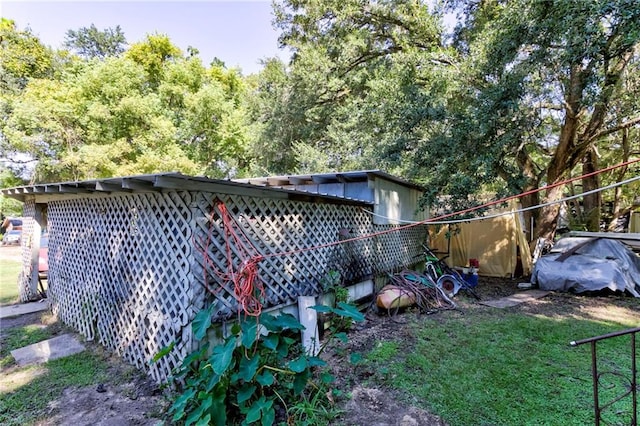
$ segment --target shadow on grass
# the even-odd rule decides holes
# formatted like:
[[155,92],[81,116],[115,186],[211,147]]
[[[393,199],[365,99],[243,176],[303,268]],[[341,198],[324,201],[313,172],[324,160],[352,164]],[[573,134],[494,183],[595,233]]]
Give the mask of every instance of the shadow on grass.
[[[380,385],[400,390],[414,404],[422,406],[439,415],[450,425],[581,425],[593,423],[593,408],[590,355],[589,347],[569,347],[570,341],[638,326],[637,299],[625,298],[586,298],[568,295],[552,295],[535,303],[504,309],[496,309],[475,305],[470,306],[463,312],[444,312],[435,317],[421,317],[411,323],[414,339],[398,341],[395,356],[385,356],[383,363],[374,356],[364,356],[385,374],[376,374],[371,380]],[[599,347],[599,359],[603,369],[629,375],[631,362],[629,338],[611,339]],[[627,422],[631,412],[631,398],[618,402],[613,412],[620,416],[615,421]],[[611,394],[625,384],[610,383]]]
[[[104,360],[89,352],[84,352],[75,355],[48,362],[40,366],[25,367],[14,373],[24,373],[33,375],[32,380],[25,380],[25,383],[12,390],[5,392],[0,391],[0,424],[8,426],[30,424],[39,418],[47,415],[49,411],[48,404],[61,396],[65,388],[71,386],[85,386],[103,381],[108,377],[104,365]],[[10,380],[10,377],[6,376],[3,380]]]

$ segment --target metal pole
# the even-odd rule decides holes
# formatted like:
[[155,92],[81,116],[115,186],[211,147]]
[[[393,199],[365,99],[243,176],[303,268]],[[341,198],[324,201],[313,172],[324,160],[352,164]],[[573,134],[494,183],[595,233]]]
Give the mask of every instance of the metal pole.
[[599,378],[598,380],[597,362],[597,358],[596,347],[597,341],[591,341],[592,366],[593,388],[594,404],[595,426],[600,426],[600,412],[598,392],[598,386]]
[[631,348],[632,366],[631,364],[632,372],[632,379],[631,383],[632,391],[632,426],[637,426],[637,392],[638,388],[637,379],[636,353],[636,335],[634,332],[631,336]]

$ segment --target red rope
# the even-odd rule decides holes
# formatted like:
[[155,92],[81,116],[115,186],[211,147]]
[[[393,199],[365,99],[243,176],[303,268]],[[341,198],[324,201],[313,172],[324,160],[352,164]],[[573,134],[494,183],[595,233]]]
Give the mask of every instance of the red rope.
[[[255,247],[229,212],[225,204],[221,200],[216,199],[211,213],[209,230],[201,250],[204,260],[204,278],[205,288],[214,295],[231,283],[233,287],[233,294],[238,303],[238,307],[245,315],[258,317],[262,311],[262,302],[265,296],[265,290],[258,272],[258,264],[263,258]],[[208,250],[212,240],[212,234],[215,223],[213,218],[216,213],[221,217],[224,235],[226,270],[222,270],[210,259]],[[209,284],[210,273],[214,274],[221,286],[215,290]],[[236,268],[234,261],[234,257],[240,260],[240,265]]]
[[[218,290],[212,289],[208,284],[208,265],[222,283],[232,282],[234,286],[234,295],[238,301],[240,306],[246,315],[255,316],[260,315],[265,294],[264,287],[259,275],[259,264],[263,259],[291,255],[357,241],[363,240],[425,224],[453,216],[467,213],[529,195],[612,170],[639,162],[640,158],[605,168],[597,171],[511,196],[460,211],[450,213],[395,228],[315,246],[288,251],[261,255],[229,212],[225,204],[218,198],[213,208],[218,210],[223,222],[227,271],[222,271],[209,259],[207,249],[211,242],[211,227],[203,248],[205,263],[204,280],[207,290],[215,294]],[[231,240],[235,248],[235,255],[241,260],[240,265],[236,271],[234,266]],[[213,212],[210,221],[213,227]]]

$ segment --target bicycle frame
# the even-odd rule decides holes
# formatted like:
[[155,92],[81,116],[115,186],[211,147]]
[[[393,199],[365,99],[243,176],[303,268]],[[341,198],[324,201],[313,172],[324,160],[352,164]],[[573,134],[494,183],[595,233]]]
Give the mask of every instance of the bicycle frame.
[[444,261],[445,258],[439,258],[425,245],[423,244],[425,261],[425,274],[429,276],[442,288],[454,295],[461,289],[463,289],[469,292],[478,300],[480,300],[480,298],[464,279],[457,270],[453,269]]

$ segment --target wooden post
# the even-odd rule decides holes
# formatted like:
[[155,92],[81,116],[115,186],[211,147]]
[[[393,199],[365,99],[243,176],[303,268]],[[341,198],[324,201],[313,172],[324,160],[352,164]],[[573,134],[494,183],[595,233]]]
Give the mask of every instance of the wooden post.
[[302,336],[302,342],[306,353],[311,356],[316,356],[318,353],[320,348],[317,321],[317,312],[313,309],[310,308],[316,304],[315,296],[298,296],[298,310],[300,322],[306,329],[301,332]]
[[26,292],[30,301],[39,299],[38,294],[39,258],[40,242],[42,231],[42,223],[45,215],[43,214],[46,204],[35,204],[35,214],[33,220],[32,234],[27,237],[31,239],[31,256],[30,260],[31,266],[31,273],[28,285],[28,292]]

